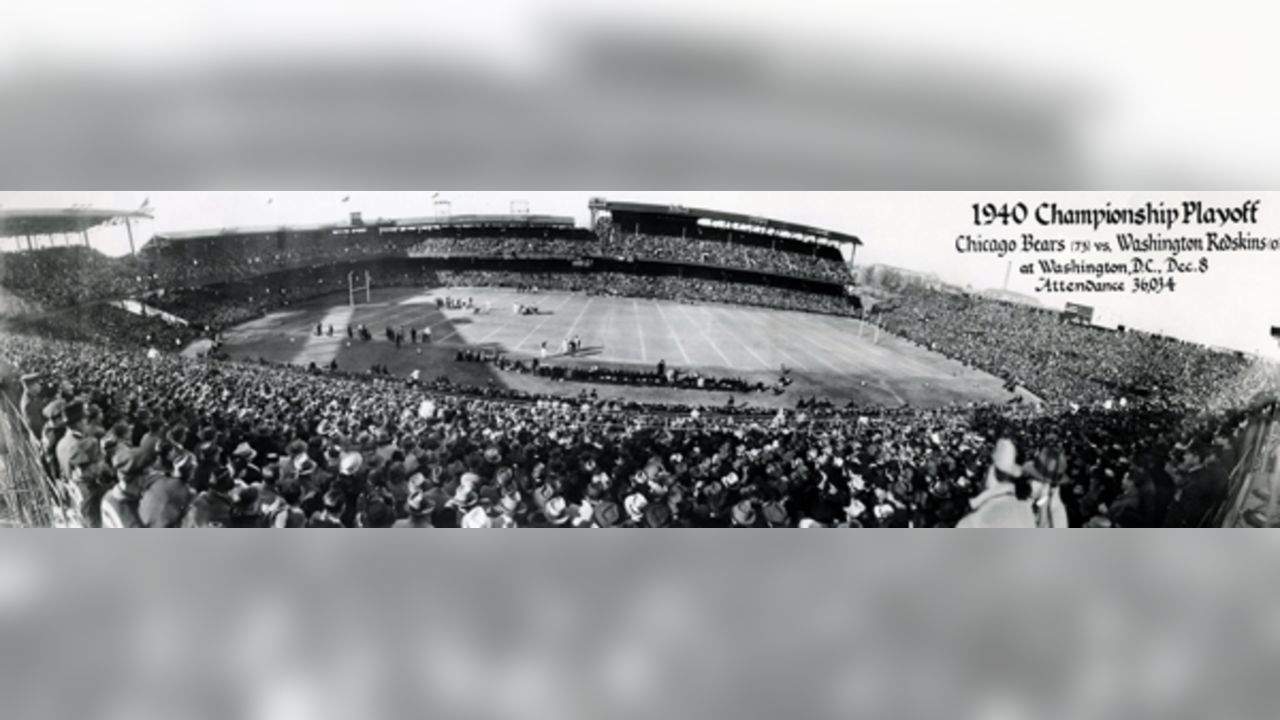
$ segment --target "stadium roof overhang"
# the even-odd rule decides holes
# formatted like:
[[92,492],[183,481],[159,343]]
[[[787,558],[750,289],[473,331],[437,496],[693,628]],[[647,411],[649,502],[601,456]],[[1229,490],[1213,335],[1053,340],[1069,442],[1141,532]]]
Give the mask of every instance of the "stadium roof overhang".
[[389,224],[399,227],[497,227],[512,226],[523,227],[527,226],[564,228],[575,226],[573,217],[564,216],[524,214],[492,215],[465,214],[457,215],[395,219]]
[[0,209],[0,237],[48,236],[64,234],[80,233],[101,225],[133,218],[153,218],[152,214],[146,210],[125,211],[85,208],[66,208],[62,209]]
[[862,241],[856,236],[806,225],[760,217],[700,208],[692,208],[676,205],[613,201],[594,197],[589,204],[590,210],[657,216],[683,219],[689,221],[707,220],[717,224],[722,223],[726,225],[764,233],[786,233],[836,243],[849,243],[862,246]]

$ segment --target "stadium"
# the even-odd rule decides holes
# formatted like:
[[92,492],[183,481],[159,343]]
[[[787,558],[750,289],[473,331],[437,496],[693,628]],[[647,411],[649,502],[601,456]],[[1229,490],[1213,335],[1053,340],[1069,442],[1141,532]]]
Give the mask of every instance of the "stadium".
[[[863,274],[857,233],[720,210],[591,198],[585,226],[568,216],[531,214],[518,202],[508,214],[453,214],[446,202],[432,216],[366,219],[357,211],[330,223],[156,233],[134,245],[134,225],[152,218],[151,209],[0,210],[0,326],[5,387],[0,499],[9,524],[108,527],[972,527],[1273,526],[1280,514],[1264,476],[1274,449],[1274,372],[1251,358],[1148,333],[1099,328],[1077,307],[1068,315],[923,281],[909,273]],[[92,233],[110,225],[126,228],[131,252],[114,258],[93,248]]]

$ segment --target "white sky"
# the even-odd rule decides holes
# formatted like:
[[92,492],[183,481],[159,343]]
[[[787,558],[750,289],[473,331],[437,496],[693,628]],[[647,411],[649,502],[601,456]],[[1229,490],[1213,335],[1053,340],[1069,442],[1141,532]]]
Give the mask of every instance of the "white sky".
[[[440,192],[440,198],[451,201],[453,213],[507,213],[512,200],[526,200],[532,213],[574,216],[584,226],[588,220],[587,201],[592,196],[713,208],[790,220],[857,235],[866,242],[857,255],[857,264],[885,263],[936,274],[946,281],[979,289],[1000,288],[1008,260],[989,255],[956,253],[954,243],[957,234],[979,232],[987,236],[1016,236],[1016,232],[971,226],[972,202],[1024,202],[1030,206],[1050,200],[1069,207],[1096,207],[1109,200],[1116,206],[1162,200],[1173,206],[1193,197],[1215,205],[1234,206],[1254,197],[1262,199],[1259,224],[1252,233],[1280,238],[1280,193],[981,193],[626,191],[538,192]],[[1191,340],[1280,357],[1268,329],[1280,323],[1280,298],[1275,289],[1280,273],[1280,253],[1210,253],[1210,273],[1184,277],[1176,292],[1157,295],[1129,294],[1037,295],[1043,304],[1054,308],[1069,300],[1095,306],[1097,322],[1109,325],[1122,324],[1175,335]],[[152,232],[241,226],[336,222],[358,209],[368,218],[433,215],[432,190],[413,192],[200,192],[172,191],[0,193],[0,208],[56,207],[82,203],[119,209],[134,208],[150,197],[156,219],[136,229],[139,242]],[[129,250],[123,228],[108,228],[92,234],[95,246],[111,255]],[[1015,270],[1008,289],[1033,296],[1034,279],[1020,277]],[[1030,227],[1036,234],[1079,236],[1069,229]],[[1109,240],[1114,232],[1082,232],[1087,237]]]

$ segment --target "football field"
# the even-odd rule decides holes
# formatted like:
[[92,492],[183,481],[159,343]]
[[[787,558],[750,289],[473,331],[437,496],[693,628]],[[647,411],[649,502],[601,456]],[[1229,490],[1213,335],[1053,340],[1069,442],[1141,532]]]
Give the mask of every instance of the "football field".
[[[371,303],[349,307],[345,293],[310,301],[250,322],[225,332],[225,349],[233,358],[258,358],[324,367],[334,359],[342,369],[364,371],[377,362],[402,377],[419,368],[424,379],[442,375],[474,385],[495,382],[525,391],[575,394],[589,387],[602,395],[654,402],[723,403],[726,393],[562,382],[499,371],[485,364],[456,362],[453,355],[462,345],[497,350],[518,358],[537,357],[545,341],[552,362],[653,368],[661,359],[670,367],[773,384],[785,365],[795,382],[780,397],[771,392],[742,394],[735,399],[768,406],[792,406],[799,398],[814,396],[839,402],[932,406],[959,401],[1003,401],[1011,397],[997,379],[891,335],[855,319],[773,309],[600,296],[561,292],[522,293],[498,288],[453,288],[427,290],[375,289]],[[437,309],[435,299],[446,296],[472,299],[482,311]],[[578,335],[584,349],[574,357],[560,356],[562,339]],[[367,343],[347,338],[346,326],[366,325],[375,338]],[[432,342],[414,345],[408,342],[410,328],[431,328]],[[404,327],[407,343],[399,349],[385,338],[385,329]],[[515,303],[538,306],[539,315],[518,315],[512,310]],[[334,328],[334,336],[313,334],[317,323]]]

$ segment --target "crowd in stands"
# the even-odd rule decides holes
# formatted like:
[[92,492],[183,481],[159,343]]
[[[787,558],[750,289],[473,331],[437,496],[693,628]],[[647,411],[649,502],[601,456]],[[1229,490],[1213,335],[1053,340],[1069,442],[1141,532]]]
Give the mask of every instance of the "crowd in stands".
[[1004,379],[1021,384],[1044,399],[1065,402],[1099,401],[1124,395],[1170,397],[1195,402],[1203,401],[1249,365],[1244,357],[1177,340],[1134,331],[1122,332],[1063,322],[1057,312],[1037,307],[910,285],[892,301],[878,306],[878,321],[890,331]]
[[33,301],[47,308],[57,308],[82,303],[109,296],[123,296],[135,291],[141,278],[138,265],[128,258],[111,258],[93,249],[78,245],[43,248],[21,252],[0,253],[0,285],[16,295]]
[[629,297],[664,299],[693,303],[714,302],[833,314],[850,315],[856,311],[844,295],[827,295],[767,286],[671,276],[651,276],[614,273],[528,273],[477,271],[458,272],[442,271],[435,273],[441,285],[521,287],[535,286],[544,290],[566,290]]
[[50,309],[103,299],[119,299],[161,289],[199,288],[204,286],[248,280],[283,270],[317,267],[405,254],[406,240],[369,231],[353,241],[352,236],[323,233],[291,233],[282,240],[278,234],[239,235],[233,234],[174,240],[157,239],[145,245],[135,257],[110,257],[85,246],[64,246],[0,254],[0,285],[20,297],[31,299]]
[[80,341],[129,348],[154,348],[166,351],[177,351],[201,336],[201,332],[188,326],[172,324],[157,317],[143,317],[123,309],[103,303],[96,303],[63,310],[10,318],[0,318],[0,329],[17,334],[35,335],[66,340]]
[[594,241],[578,238],[554,237],[539,238],[495,236],[491,237],[455,237],[441,236],[422,239],[409,248],[409,255],[415,257],[543,257],[572,258],[595,254],[600,250]]
[[331,231],[242,234],[223,234],[181,239],[159,239],[144,246],[138,257],[148,269],[150,288],[193,288],[250,279],[271,273],[298,268],[309,268],[405,254],[406,240],[397,236],[380,234],[373,228],[357,234],[335,234]]
[[0,358],[27,373],[22,413],[89,523],[145,526],[274,527],[752,526],[921,527],[982,524],[983,503],[1016,499],[1026,519],[1046,517],[1055,526],[1195,524],[1201,510],[1221,499],[1222,478],[1238,456],[1243,428],[1239,405],[1230,412],[1189,414],[1182,404],[1160,400],[1066,406],[968,406],[933,410],[821,408],[769,416],[735,408],[730,411],[624,409],[618,403],[524,395],[521,400],[454,393],[392,377],[355,376],[298,368],[188,358],[26,336],[6,336]]
[[562,381],[647,387],[656,387],[736,393],[763,392],[767,386],[761,382],[750,382],[738,377],[720,377],[665,367],[665,361],[657,371],[641,370],[629,367],[615,367],[598,365],[564,364],[548,363],[537,357],[524,360],[514,358],[506,354],[483,349],[461,348],[454,357],[459,362],[475,362],[489,364],[501,371],[534,375],[556,381]]
[[828,282],[846,284],[851,283],[851,273],[839,258],[818,254],[816,244],[812,255],[781,251],[759,245],[736,243],[730,241],[656,235],[634,232],[625,232],[616,227],[604,226],[601,231],[601,253],[609,256],[717,266],[801,277]]
[[[386,266],[371,274],[373,287],[503,287],[526,291],[533,289],[584,292],[632,297],[666,299],[695,303],[715,302],[834,314],[850,315],[856,311],[846,298],[772,287],[666,276],[627,275],[616,273],[545,273],[481,271],[421,270],[403,267]],[[346,272],[339,267],[307,268],[274,275],[268,280],[259,279],[204,288],[168,290],[147,298],[150,304],[199,326],[224,329],[304,300],[347,290]]]
[[188,321],[193,325],[221,330],[302,301],[348,289],[346,273],[337,267],[316,268],[303,268],[273,275],[269,278],[256,278],[239,282],[202,287],[169,289],[149,296],[146,301],[151,305]]
[[349,231],[311,230],[213,233],[196,237],[157,237],[143,245],[136,257],[113,258],[81,245],[0,254],[0,287],[51,309],[103,299],[117,299],[162,291],[171,293],[214,286],[252,282],[265,276],[292,270],[310,270],[377,259],[409,256],[505,258],[540,257],[575,258],[590,255],[651,259],[788,275],[842,284],[851,280],[845,264],[827,251],[811,254],[770,249],[765,246],[695,238],[689,239],[618,232],[605,224],[599,236],[587,234],[539,238],[500,236],[423,237],[399,233],[380,233],[376,227]]
[[[777,415],[743,406],[640,405],[599,399],[589,392],[571,400],[490,387],[461,387],[442,379],[423,383],[390,376],[174,356],[196,333],[220,330],[294,303],[347,289],[346,263],[405,251],[403,238],[353,246],[349,237],[307,246],[268,236],[156,246],[134,259],[115,260],[83,247],[51,248],[2,256],[0,284],[17,295],[72,310],[8,318],[0,327],[0,359],[24,375],[22,414],[61,488],[89,524],[158,526],[379,527],[949,526],[983,524],[982,511],[1012,496],[1034,525],[1107,526],[1189,525],[1222,499],[1223,478],[1239,457],[1246,411],[1278,391],[1275,368],[1171,338],[1073,325],[1044,309],[920,287],[906,287],[879,306],[876,322],[891,332],[1029,389],[1046,403],[898,409],[840,408],[817,402]],[[613,273],[538,273],[437,270],[399,260],[372,273],[373,287],[504,286],[853,314],[846,297],[723,281]],[[738,267],[833,280],[839,262],[745,245],[610,233],[603,243],[608,253]],[[565,379],[634,384],[675,380],[662,375],[588,366],[540,364],[540,371]],[[91,301],[98,297],[138,292],[157,289],[147,302],[192,322],[189,328]],[[741,393],[734,379],[686,376],[679,381]],[[505,240],[483,248],[506,255]],[[447,243],[426,251],[452,253]]]

